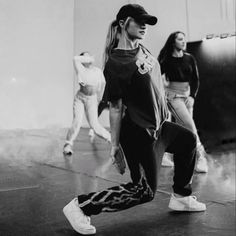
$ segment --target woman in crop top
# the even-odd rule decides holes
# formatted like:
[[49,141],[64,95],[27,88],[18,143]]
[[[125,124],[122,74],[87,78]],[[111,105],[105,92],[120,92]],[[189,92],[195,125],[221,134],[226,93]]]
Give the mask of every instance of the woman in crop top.
[[168,38],[164,46],[160,52],[158,59],[160,63],[161,67],[161,71],[164,76],[165,86],[168,102],[168,106],[171,113],[178,124],[182,125],[186,128],[193,132],[197,137],[197,160],[195,168],[196,171],[204,173],[208,172],[208,166],[207,162],[206,155],[203,145],[201,144],[193,118],[193,109],[194,101],[196,97],[198,91],[199,85],[199,78],[197,66],[195,59],[192,55],[184,51],[186,47],[185,34],[182,32],[178,31],[171,34]]
[[[157,23],[157,18],[148,14],[141,5],[133,4],[129,4],[122,7],[118,13],[115,20],[110,26],[107,38],[107,46],[105,52],[105,66],[104,73],[107,83],[107,98],[110,102],[110,111],[111,141],[112,145],[111,150],[111,157],[116,160],[116,154],[120,149],[119,144],[121,144],[130,170],[131,182],[88,194],[82,194],[74,199],[63,208],[64,214],[74,229],[78,232],[84,234],[92,234],[96,232],[95,228],[91,223],[89,216],[98,214],[102,212],[112,212],[124,210],[134,206],[140,204],[153,200],[157,187],[158,174],[163,153],[167,150],[174,153],[175,167],[174,186],[173,184],[174,193],[171,197],[169,206],[172,210],[187,211],[204,211],[206,208],[205,204],[198,202],[195,197],[191,197],[191,188],[189,183],[192,177],[195,163],[195,155],[196,139],[194,134],[188,130],[174,123],[166,122],[167,111],[164,90],[161,77],[159,64],[146,48],[139,43],[145,36],[147,28],[146,24],[153,25]],[[125,114],[123,112],[124,106],[126,107]]]
[[74,64],[77,75],[78,82],[79,88],[74,98],[73,109],[73,119],[71,128],[69,129],[66,137],[66,141],[63,149],[63,153],[70,156],[73,152],[72,147],[81,127],[82,122],[84,113],[85,112],[89,125],[94,131],[97,135],[109,142],[111,141],[110,133],[104,128],[99,124],[98,119],[97,109],[98,103],[97,94],[102,92],[105,84],[105,81],[103,73],[100,68],[93,66],[94,58],[88,52],[84,52],[77,56],[74,57]]

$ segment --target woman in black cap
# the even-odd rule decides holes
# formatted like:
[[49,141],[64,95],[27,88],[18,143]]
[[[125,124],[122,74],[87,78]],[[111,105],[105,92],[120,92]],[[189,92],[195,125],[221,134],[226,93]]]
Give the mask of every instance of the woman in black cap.
[[193,174],[195,159],[196,136],[188,130],[174,123],[166,122],[167,110],[165,99],[165,92],[162,82],[159,64],[146,48],[138,42],[144,38],[147,29],[146,24],[155,25],[157,21],[157,18],[148,14],[141,5],[129,4],[122,7],[118,13],[115,21],[110,25],[105,52],[105,61],[104,74],[106,78],[107,94],[107,98],[110,103],[111,149],[111,157],[117,162],[120,145],[123,149],[130,171],[132,182],[85,195],[80,195],[65,206],[63,211],[73,228],[78,232],[84,234],[96,233],[95,227],[91,225],[89,216],[98,214],[102,212],[111,212],[123,210],[153,200],[157,187],[158,175],[163,154],[166,150],[174,154],[175,169],[173,191],[169,205],[172,210],[185,211],[204,211],[206,208],[205,204],[198,202],[194,196],[190,196],[192,191],[191,190],[190,182]]
[[189,53],[185,52],[186,46],[185,34],[181,31],[177,31],[170,34],[164,46],[160,52],[158,59],[160,63],[161,67],[161,71],[163,75],[166,82],[166,91],[169,109],[171,113],[175,119],[177,123],[183,126],[191,131],[196,135],[197,139],[197,162],[195,168],[196,172],[204,173],[208,172],[208,167],[207,163],[206,154],[203,145],[201,144],[193,118],[193,109],[194,101],[196,97],[198,91],[199,85],[199,79],[198,70],[195,58]]

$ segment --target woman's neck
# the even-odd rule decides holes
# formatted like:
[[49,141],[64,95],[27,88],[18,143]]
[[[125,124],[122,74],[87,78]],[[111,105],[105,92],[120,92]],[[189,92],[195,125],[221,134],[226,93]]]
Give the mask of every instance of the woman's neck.
[[177,50],[175,48],[172,54],[173,57],[183,57],[183,53],[184,55],[183,50]]
[[128,38],[127,34],[121,34],[121,36],[120,36],[118,44],[117,49],[121,49],[130,50],[137,48],[139,44],[139,40],[137,39],[133,39],[133,40],[129,38]]

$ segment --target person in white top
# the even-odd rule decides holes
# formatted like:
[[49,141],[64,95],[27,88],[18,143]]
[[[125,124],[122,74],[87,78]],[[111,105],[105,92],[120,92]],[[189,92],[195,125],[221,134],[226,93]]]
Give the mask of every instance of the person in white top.
[[102,70],[97,67],[93,65],[94,61],[94,57],[87,52],[84,52],[77,56],[74,57],[74,65],[76,72],[78,81],[79,88],[75,95],[74,99],[73,108],[73,119],[71,128],[69,128],[66,138],[66,141],[62,152],[66,155],[72,155],[73,153],[72,147],[75,140],[80,130],[82,123],[84,112],[88,121],[90,128],[92,128],[97,135],[109,142],[111,141],[111,137],[109,132],[99,124],[98,119],[98,114],[97,110],[98,104],[98,95],[103,93],[104,88],[105,84],[105,79]]

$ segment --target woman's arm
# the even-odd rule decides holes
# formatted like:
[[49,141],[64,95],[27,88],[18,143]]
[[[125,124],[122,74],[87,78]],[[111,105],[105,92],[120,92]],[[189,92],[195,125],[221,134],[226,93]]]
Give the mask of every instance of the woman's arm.
[[81,56],[74,56],[74,65],[78,78],[78,82],[80,85],[84,85],[83,77],[85,76],[85,68],[83,64],[84,63],[89,63],[93,62],[93,58],[89,56],[85,56],[83,55]]
[[111,142],[112,146],[111,151],[111,156],[114,157],[119,148],[119,141],[121,124],[123,108],[122,101],[122,99],[119,99],[119,100],[111,102],[110,103],[110,119],[111,137]]
[[102,100],[105,89],[105,82],[101,82],[101,85],[98,87],[100,87],[98,93],[98,101],[100,102]]
[[84,83],[82,79],[83,75],[84,75],[84,71],[85,69],[81,62],[83,56],[74,56],[74,61],[73,59],[74,65],[74,67],[77,75],[78,81],[79,84],[81,85],[85,84]]
[[120,131],[121,127],[121,123],[123,112],[123,110],[122,99],[120,99],[115,102],[111,102],[110,107],[110,117],[111,137],[111,141],[112,147],[111,145],[111,150],[110,154],[114,165],[120,174],[124,174],[125,173],[126,165],[124,153],[122,149],[121,145],[119,145]]
[[170,83],[167,77],[166,78],[166,74],[162,74],[161,76],[162,78],[164,87],[168,87],[169,83]]
[[98,76],[99,82],[97,90],[97,94],[98,102],[100,102],[102,100],[104,92],[105,86],[106,85],[105,78],[103,73],[99,68],[99,78]]
[[192,68],[193,70],[191,79],[190,84],[190,96],[193,98],[195,98],[197,94],[199,87],[200,83],[199,80],[199,76],[197,64],[195,59],[194,58],[193,56],[192,59]]

